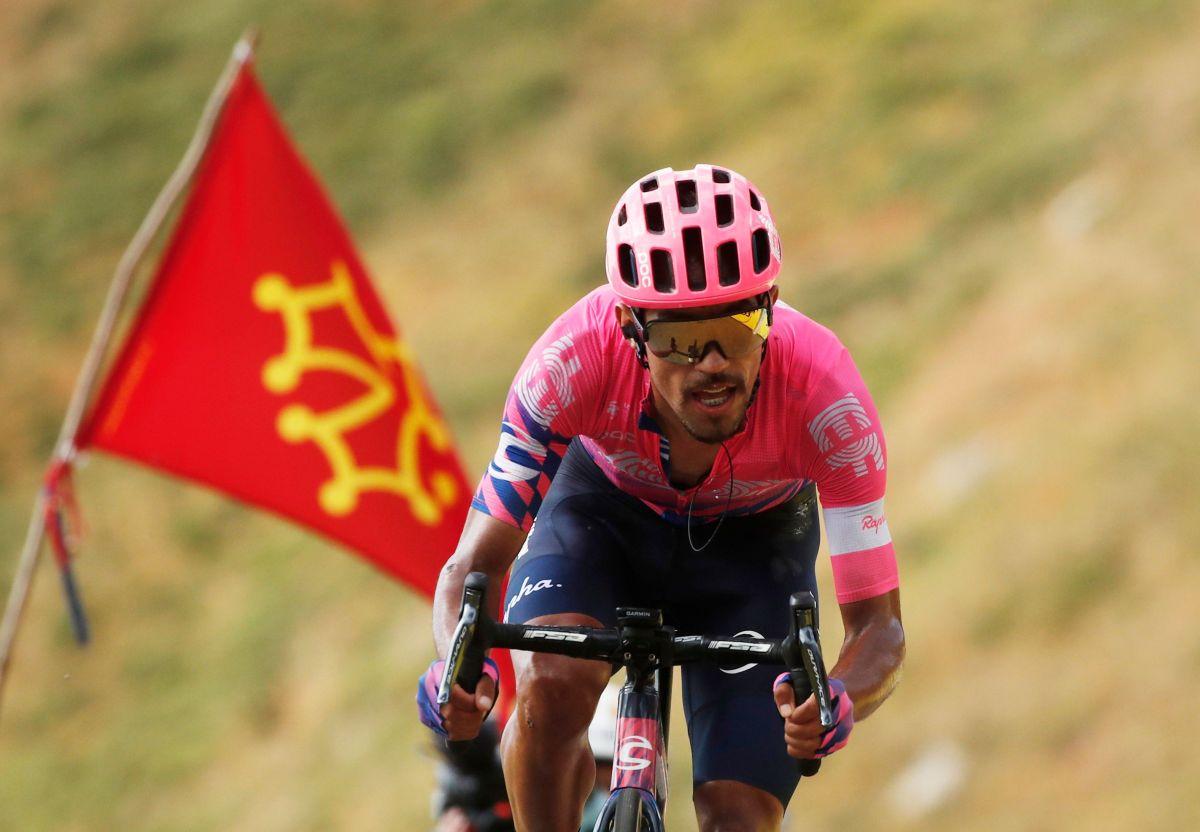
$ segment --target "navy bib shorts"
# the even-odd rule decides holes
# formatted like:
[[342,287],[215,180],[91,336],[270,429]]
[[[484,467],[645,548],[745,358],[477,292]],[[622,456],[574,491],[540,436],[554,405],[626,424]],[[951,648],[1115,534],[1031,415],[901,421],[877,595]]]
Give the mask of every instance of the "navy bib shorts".
[[[810,483],[792,499],[763,513],[692,525],[691,538],[699,553],[689,543],[687,526],[672,525],[639,500],[619,490],[602,473],[577,441],[571,442],[525,544],[513,567],[503,608],[505,620],[518,624],[543,616],[567,613],[585,614],[614,627],[616,606],[661,607],[665,622],[680,634],[739,635],[777,639],[787,635],[790,594],[803,590],[817,592],[814,568],[820,539],[815,488]],[[694,785],[719,779],[742,782],[774,794],[785,808],[799,780],[796,762],[787,755],[780,718],[773,700],[771,684],[782,668],[749,664],[733,668],[704,663],[682,667],[683,700],[692,752]]]

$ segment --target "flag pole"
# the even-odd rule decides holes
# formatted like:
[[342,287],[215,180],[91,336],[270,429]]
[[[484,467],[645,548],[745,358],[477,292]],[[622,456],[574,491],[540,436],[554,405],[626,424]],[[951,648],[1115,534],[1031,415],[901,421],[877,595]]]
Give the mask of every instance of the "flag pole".
[[[76,438],[89,402],[99,381],[100,373],[122,310],[131,288],[137,269],[177,201],[190,183],[209,146],[217,122],[234,81],[242,67],[252,59],[259,39],[258,29],[250,28],[239,40],[206,103],[196,130],[180,162],[158,195],[117,265],[97,327],[71,397],[51,461],[51,466],[69,464],[77,455]],[[0,626],[0,702],[2,696],[21,620],[31,589],[46,530],[47,489],[43,487],[36,497],[29,526]]]

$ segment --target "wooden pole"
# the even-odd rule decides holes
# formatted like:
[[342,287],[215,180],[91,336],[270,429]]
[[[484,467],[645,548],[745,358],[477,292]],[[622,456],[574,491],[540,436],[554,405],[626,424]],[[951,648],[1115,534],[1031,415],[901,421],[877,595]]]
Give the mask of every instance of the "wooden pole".
[[[105,357],[138,268],[176,203],[188,186],[207,151],[217,122],[238,72],[253,56],[259,37],[257,30],[251,28],[240,39],[208,99],[195,132],[181,160],[157,197],[119,261],[95,332],[65,415],[51,463],[73,460],[77,453],[76,438],[88,405],[99,381]],[[0,627],[0,697],[1,701],[18,632],[33,582],[45,532],[44,513],[48,496],[43,488],[36,497],[29,526]]]

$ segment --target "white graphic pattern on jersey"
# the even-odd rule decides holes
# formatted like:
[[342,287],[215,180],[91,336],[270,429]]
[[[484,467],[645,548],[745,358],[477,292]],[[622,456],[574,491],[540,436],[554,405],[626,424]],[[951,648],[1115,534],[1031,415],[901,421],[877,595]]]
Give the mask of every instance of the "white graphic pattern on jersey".
[[519,464],[509,455],[510,449],[514,448],[526,452],[538,463],[545,459],[548,451],[545,445],[531,438],[515,426],[510,425],[515,433],[502,432],[499,444],[489,472],[491,477],[510,482],[536,480],[540,473],[540,468],[532,468]]
[[[565,355],[574,345],[572,335],[567,333],[556,340],[543,351],[540,362],[534,362],[519,378],[516,387],[516,393],[530,417],[547,428],[564,407],[569,406],[575,398],[570,379],[583,367],[578,356]],[[544,401],[551,383],[554,388],[558,403]],[[533,384],[531,380],[542,372],[543,364],[546,376]]]
[[[847,393],[816,416],[808,425],[809,431],[821,452],[828,455],[825,462],[833,469],[851,466],[857,478],[865,476],[870,472],[865,460],[872,460],[876,471],[884,471],[884,460],[882,446],[865,408],[853,393]],[[855,432],[869,429],[872,433],[855,439]],[[836,444],[847,443],[831,454]]]

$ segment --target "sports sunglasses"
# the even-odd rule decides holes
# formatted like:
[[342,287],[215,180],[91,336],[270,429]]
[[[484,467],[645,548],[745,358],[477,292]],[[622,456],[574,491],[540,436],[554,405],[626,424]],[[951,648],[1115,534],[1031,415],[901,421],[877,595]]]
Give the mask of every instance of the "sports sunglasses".
[[702,360],[710,344],[714,344],[725,358],[741,358],[762,347],[770,331],[770,317],[768,308],[761,307],[749,311],[709,318],[685,320],[657,319],[640,325],[641,333],[648,351],[660,359],[683,365],[695,364]]

